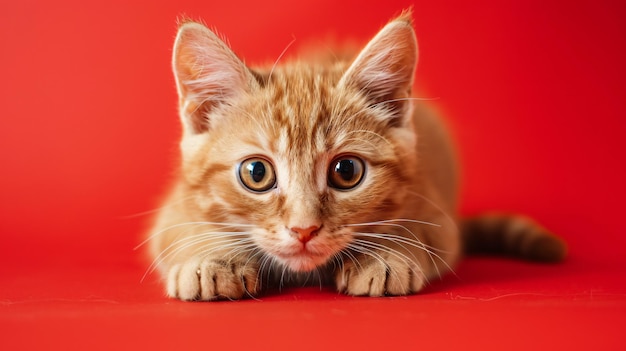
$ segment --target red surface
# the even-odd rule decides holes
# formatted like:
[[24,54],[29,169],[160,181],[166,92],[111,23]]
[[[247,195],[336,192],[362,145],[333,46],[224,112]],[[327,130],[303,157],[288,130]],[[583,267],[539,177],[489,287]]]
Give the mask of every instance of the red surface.
[[138,244],[148,216],[131,216],[155,207],[172,173],[179,133],[175,91],[169,64],[176,19],[182,14],[202,19],[228,36],[232,45],[248,62],[273,61],[295,36],[296,46],[328,33],[364,40],[374,34],[385,21],[409,5],[410,1],[280,1],[270,5],[257,1],[177,1],[170,4],[121,1],[3,1],[0,5],[0,169],[0,349],[218,349],[422,349],[433,346],[468,349],[624,349],[623,329],[626,324],[626,241],[624,233],[626,98],[626,7],[622,1],[545,2],[541,1],[416,2],[415,17],[421,53],[418,77],[423,96],[435,98],[457,134],[464,167],[463,212],[470,213],[494,208],[529,213],[570,242],[570,257],[565,264],[546,266],[495,258],[469,258],[451,275],[417,296],[377,299],[343,297],[327,289],[292,289],[256,300],[215,303],[184,303],[166,299],[155,275],[140,282],[148,264],[133,247]]

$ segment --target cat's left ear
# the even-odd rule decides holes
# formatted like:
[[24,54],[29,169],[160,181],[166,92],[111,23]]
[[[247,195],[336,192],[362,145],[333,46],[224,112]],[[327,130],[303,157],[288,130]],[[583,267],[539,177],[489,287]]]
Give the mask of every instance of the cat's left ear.
[[411,17],[411,12],[407,11],[397,18],[388,23],[366,46],[360,53],[341,79],[339,85],[353,88],[365,94],[371,107],[375,105],[384,108],[389,119],[389,124],[395,126],[403,125],[411,109],[410,99],[418,57],[418,48]]

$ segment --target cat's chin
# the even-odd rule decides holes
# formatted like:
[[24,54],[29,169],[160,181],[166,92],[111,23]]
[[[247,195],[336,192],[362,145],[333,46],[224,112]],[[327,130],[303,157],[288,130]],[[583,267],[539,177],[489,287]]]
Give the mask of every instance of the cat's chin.
[[319,256],[312,256],[304,254],[299,254],[295,255],[282,255],[277,258],[283,265],[287,267],[291,270],[295,272],[303,273],[310,272],[314,270],[325,263],[327,259]]

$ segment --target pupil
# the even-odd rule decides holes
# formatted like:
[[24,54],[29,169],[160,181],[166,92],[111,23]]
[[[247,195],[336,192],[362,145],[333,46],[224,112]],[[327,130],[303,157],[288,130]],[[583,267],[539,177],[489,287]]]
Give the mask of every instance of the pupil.
[[262,181],[265,175],[265,167],[262,162],[255,162],[251,164],[250,163],[249,170],[253,181],[257,182],[257,183]]
[[342,160],[337,163],[335,170],[340,175],[343,180],[348,181],[352,180],[354,176],[354,164],[352,160]]

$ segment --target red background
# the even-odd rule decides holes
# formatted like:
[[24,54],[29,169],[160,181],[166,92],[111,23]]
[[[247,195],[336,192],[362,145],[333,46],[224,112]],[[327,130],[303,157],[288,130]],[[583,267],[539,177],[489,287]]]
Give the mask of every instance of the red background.
[[[385,349],[438,347],[613,349],[624,348],[623,330],[626,323],[626,241],[624,233],[626,98],[626,4],[622,1],[387,1],[283,0],[264,5],[259,1],[172,1],[168,3],[141,1],[25,1],[2,1],[0,9],[0,349],[84,349],[227,348],[281,349],[310,348]],[[496,258],[471,258],[462,263],[454,275],[433,284],[421,295],[399,298],[374,299],[343,297],[328,289],[293,289],[257,300],[217,303],[185,303],[164,299],[162,287],[154,275],[140,281],[148,265],[135,248],[150,216],[134,216],[157,206],[172,174],[180,131],[170,59],[177,18],[183,15],[202,19],[228,37],[233,48],[248,62],[273,62],[294,37],[297,46],[332,35],[366,41],[391,17],[413,4],[421,57],[417,78],[422,97],[435,98],[456,133],[464,168],[463,212],[470,213],[497,208],[529,214],[569,241],[571,255],[564,264],[547,266]]]

